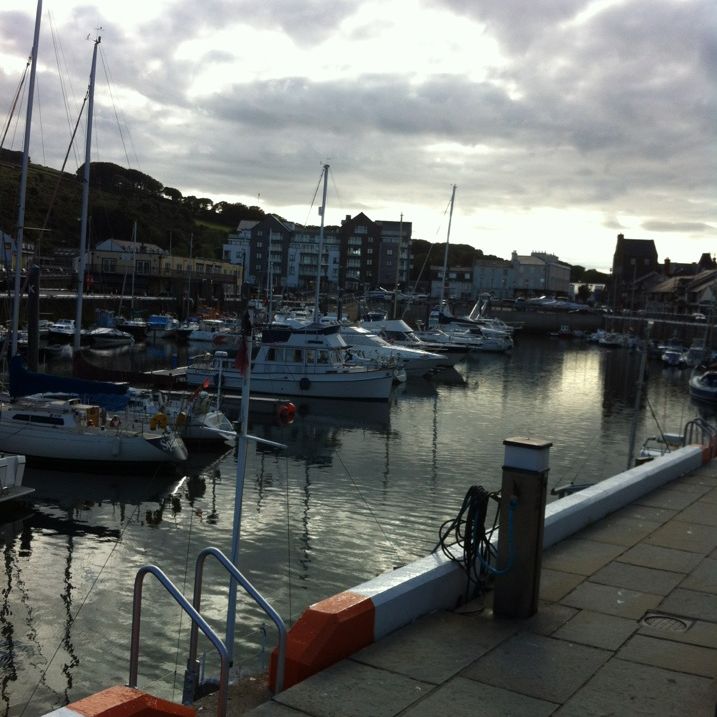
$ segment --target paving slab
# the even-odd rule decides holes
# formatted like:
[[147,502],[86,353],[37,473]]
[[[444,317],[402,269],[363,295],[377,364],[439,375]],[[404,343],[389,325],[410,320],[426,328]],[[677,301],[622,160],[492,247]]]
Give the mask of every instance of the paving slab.
[[529,631],[537,634],[546,635],[550,635],[573,617],[577,613],[577,609],[562,604],[544,603],[540,603],[539,608],[535,615],[524,620],[518,621],[521,626],[521,631]]
[[588,576],[618,556],[626,549],[622,546],[617,546],[595,541],[585,540],[578,538],[569,538],[548,549],[543,555],[542,566],[554,570]]
[[610,516],[586,528],[580,533],[581,539],[585,539],[629,547],[634,545],[660,527],[663,523],[655,521],[650,521],[629,517],[620,518]]
[[563,599],[564,604],[581,609],[588,609],[598,612],[627,618],[638,619],[648,610],[657,608],[663,597],[659,595],[636,591],[623,588],[598,584],[587,581]]
[[634,565],[618,561],[614,561],[599,570],[589,579],[592,582],[639,591],[647,588],[651,594],[666,595],[679,585],[685,578],[686,574]]
[[700,500],[686,508],[677,515],[678,520],[690,523],[697,523],[717,527],[717,511],[715,508],[715,504]]
[[551,715],[559,705],[507,690],[460,677],[456,677],[429,694],[426,698],[408,708],[401,717],[435,717],[439,714],[454,717],[504,717],[508,715],[529,715],[533,717],[541,717]]
[[717,559],[711,558],[707,558],[699,564],[681,584],[681,587],[688,589],[717,594]]
[[477,661],[462,673],[464,677],[551,702],[563,702],[590,678],[611,655],[608,651],[525,632],[514,636]]
[[704,557],[701,553],[693,553],[683,550],[644,543],[640,543],[628,550],[617,558],[618,561],[675,572],[688,572],[698,565]]
[[706,488],[702,489],[698,487],[696,492],[686,489],[682,490],[669,486],[657,490],[639,498],[636,503],[640,505],[675,510],[682,510],[694,502],[706,492],[711,489]]
[[692,618],[717,622],[717,601],[713,594],[704,592],[678,588],[665,598],[659,606],[659,610],[662,611]]
[[681,478],[679,482],[680,485],[693,485],[704,486],[708,488],[717,487],[717,475],[709,475],[700,471],[700,472]]
[[584,580],[584,576],[543,567],[541,572],[540,587],[540,599],[549,602],[558,602]]
[[705,556],[717,547],[717,531],[711,526],[682,521],[675,518],[658,529],[645,539],[647,543],[701,554]]
[[[308,713],[288,707],[272,700],[263,704],[248,712],[228,712],[228,717],[231,717],[244,715],[248,717],[314,717]],[[206,713],[206,717],[214,717],[216,711]]]
[[705,493],[701,498],[701,500],[711,503],[717,503],[717,488],[713,488]]
[[644,635],[635,635],[617,652],[617,657],[623,659],[672,670],[710,677],[717,675],[717,650],[705,647],[692,645]]
[[614,651],[620,648],[630,636],[640,628],[636,620],[600,613],[590,610],[580,610],[574,617],[555,632],[553,637],[591,646]]
[[617,518],[624,518],[655,522],[662,524],[676,515],[678,511],[672,509],[635,504],[631,504],[616,511],[611,515]]
[[516,632],[520,628],[514,621],[495,621],[488,615],[471,615],[442,612],[424,618],[361,650],[351,657],[356,661],[429,683],[438,684],[445,681],[473,662],[478,657]]
[[376,717],[392,717],[429,693],[435,686],[378,669],[347,659],[314,675],[274,697],[276,702],[305,712],[315,717],[365,717],[369,715]]
[[617,659],[612,659],[600,669],[592,679],[572,696],[555,714],[561,717],[593,717],[609,715],[621,715],[656,717],[713,717],[715,706],[710,679]]

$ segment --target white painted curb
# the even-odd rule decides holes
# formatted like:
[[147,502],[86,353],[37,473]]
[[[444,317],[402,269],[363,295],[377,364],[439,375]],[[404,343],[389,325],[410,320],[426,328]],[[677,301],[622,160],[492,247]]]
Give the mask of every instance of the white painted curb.
[[[371,599],[375,607],[374,642],[421,616],[440,609],[451,609],[463,600],[466,587],[466,578],[461,566],[441,553],[436,553],[374,578],[348,590]],[[635,501],[642,496],[663,485],[698,468],[703,464],[701,446],[688,446],[677,450],[549,504],[546,508],[544,532],[544,548],[551,546],[611,513]]]

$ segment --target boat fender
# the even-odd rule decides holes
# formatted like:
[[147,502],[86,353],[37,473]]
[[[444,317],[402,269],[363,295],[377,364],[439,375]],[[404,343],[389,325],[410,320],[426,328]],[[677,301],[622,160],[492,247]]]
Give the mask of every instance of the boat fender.
[[304,391],[308,390],[311,386],[311,382],[307,377],[303,377],[299,382],[299,388]]
[[167,417],[164,413],[158,412],[151,418],[149,423],[151,431],[157,428],[165,429],[167,427],[168,423]]
[[296,406],[290,402],[277,405],[276,414],[280,424],[285,425],[292,423],[296,413]]
[[110,427],[113,428],[117,428],[121,426],[121,422],[120,418],[116,415],[113,415],[109,423]]

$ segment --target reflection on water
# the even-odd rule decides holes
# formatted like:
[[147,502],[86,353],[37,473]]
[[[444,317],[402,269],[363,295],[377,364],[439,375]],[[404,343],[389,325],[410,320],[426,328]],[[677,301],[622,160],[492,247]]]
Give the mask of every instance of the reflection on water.
[[[398,387],[389,404],[298,401],[296,422],[281,426],[269,415],[252,417],[251,433],[287,445],[286,451],[251,445],[244,488],[240,568],[290,623],[310,603],[430,552],[436,542],[438,526],[456,513],[469,486],[480,483],[490,490],[499,487],[505,437],[526,435],[552,440],[550,484],[598,481],[625,468],[640,358],[637,353],[521,337],[511,356],[475,356],[434,381],[418,380]],[[191,596],[195,555],[210,544],[230,555],[236,473],[236,458],[231,451],[221,456],[195,456],[183,474],[176,477],[76,474],[28,469],[25,482],[37,489],[31,509],[2,514],[0,526],[4,565],[0,606],[0,714],[39,714],[111,684],[126,682],[133,582],[138,568],[149,563],[161,567],[185,595]],[[149,580],[144,590],[139,686],[178,701],[189,635],[188,622],[158,586]],[[677,431],[699,411],[687,398],[687,372],[664,372],[657,362],[650,364],[636,433],[640,439],[656,432],[656,419],[664,431]],[[241,599],[237,624],[237,651],[242,671],[262,669],[275,637],[259,613]],[[226,576],[208,563],[202,605],[210,624],[223,636],[228,588]],[[133,349],[112,361],[119,367],[137,370],[178,350],[170,344],[154,344],[148,354]],[[209,674],[217,670],[212,650],[206,656]]]

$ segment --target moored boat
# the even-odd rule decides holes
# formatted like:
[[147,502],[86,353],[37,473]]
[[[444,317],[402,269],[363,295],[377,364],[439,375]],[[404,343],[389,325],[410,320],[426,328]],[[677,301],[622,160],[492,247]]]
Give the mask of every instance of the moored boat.
[[689,391],[692,398],[702,401],[717,404],[717,365],[713,365],[705,370],[696,369],[692,374],[689,380]]
[[[347,344],[340,335],[338,325],[325,326],[315,324],[305,327],[280,327],[263,330],[261,343],[255,351],[251,364],[251,393],[281,396],[304,396],[314,398],[325,398],[385,401],[389,399],[393,380],[393,370],[346,363]],[[225,352],[217,352],[212,356],[200,358],[187,367],[186,376],[188,385],[199,385],[208,378],[225,389],[241,390],[242,374],[234,359],[228,357]]]
[[0,504],[24,498],[33,493],[35,489],[22,485],[24,475],[26,460],[25,455],[4,455],[0,457]]
[[110,415],[97,404],[84,403],[77,397],[28,396],[11,402],[0,404],[0,451],[25,455],[31,462],[46,462],[54,466],[64,464],[76,467],[91,467],[100,466],[105,470],[113,466],[155,467],[159,465],[175,465],[187,460],[187,450],[182,440],[165,426],[152,430],[146,424],[133,422],[124,423],[117,415]]

